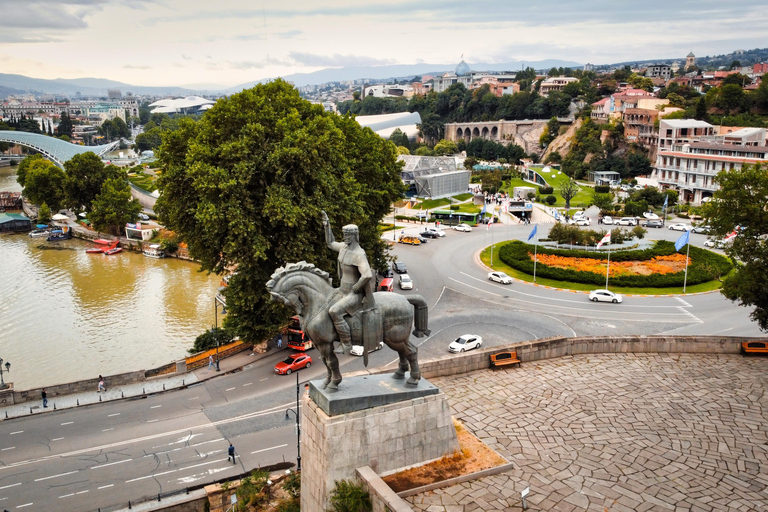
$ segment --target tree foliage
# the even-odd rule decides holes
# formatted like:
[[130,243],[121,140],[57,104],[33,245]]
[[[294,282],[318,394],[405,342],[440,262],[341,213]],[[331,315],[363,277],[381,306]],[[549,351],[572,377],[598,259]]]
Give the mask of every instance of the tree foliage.
[[336,254],[326,249],[320,211],[325,209],[338,236],[342,225],[356,223],[360,230],[360,240],[373,267],[384,267],[386,246],[378,234],[378,223],[404,191],[394,145],[361,126],[350,116],[336,116],[302,99],[294,88],[280,79],[222,99],[199,121],[181,120],[178,130],[164,132],[158,159],[165,170],[157,183],[162,193],[155,208],[164,224],[182,237],[204,270],[221,274],[236,266],[237,270],[226,291],[228,314],[226,321],[244,340],[258,342],[275,333],[290,312],[271,300],[265,286],[275,269],[289,262],[305,260],[336,274]]
[[72,136],[73,124],[70,117],[66,112],[61,112],[60,119],[56,131],[59,136],[66,135],[70,138]]
[[42,160],[46,160],[44,156],[38,153],[25,157],[19,164],[16,174],[17,176],[17,182],[23,187],[25,187],[25,183],[28,171],[34,162]]
[[726,253],[740,262],[735,272],[726,278],[722,292],[728,299],[739,302],[745,306],[755,306],[750,316],[764,331],[768,330],[768,240],[764,237],[768,232],[768,212],[765,207],[768,194],[768,168],[761,164],[745,165],[740,169],[720,172],[716,177],[720,189],[714,193],[714,199],[704,206],[704,214],[712,228],[712,236],[723,237],[738,228],[738,234],[733,240],[732,245],[726,247]]
[[560,187],[559,192],[560,196],[565,200],[565,206],[566,210],[570,208],[570,203],[573,198],[578,193],[580,188],[575,180],[569,177],[567,181],[563,182],[562,186]]
[[113,165],[106,166],[100,158],[92,152],[88,152],[76,155],[64,164],[67,180],[65,185],[66,199],[66,205],[73,210],[91,211],[93,202],[96,196],[101,192],[103,184],[110,178],[122,178],[127,179],[127,174]]
[[56,212],[63,206],[65,198],[65,188],[66,176],[64,172],[53,163],[43,158],[33,160],[26,170],[24,182],[24,195],[33,203],[39,205],[45,203]]
[[131,197],[131,190],[127,180],[127,176],[115,178],[110,178],[105,181],[99,193],[94,199],[92,205],[92,210],[89,216],[94,228],[99,231],[105,231],[120,234],[124,231],[125,224],[136,220],[142,208],[139,202]]

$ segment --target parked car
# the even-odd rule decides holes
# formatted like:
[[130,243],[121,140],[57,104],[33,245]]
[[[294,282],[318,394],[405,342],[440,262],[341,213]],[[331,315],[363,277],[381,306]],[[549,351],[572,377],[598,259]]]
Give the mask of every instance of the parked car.
[[379,272],[385,278],[390,278],[394,277],[394,273],[392,268],[393,267],[389,266],[387,268]]
[[407,274],[401,274],[399,278],[399,287],[404,290],[407,289],[413,289],[413,282],[409,275]]
[[512,278],[503,272],[497,271],[492,272],[488,273],[489,280],[497,282],[503,284],[512,284]]
[[393,263],[393,267],[396,273],[400,274],[404,274],[407,273],[407,267],[405,263],[401,261],[396,261]]
[[660,219],[651,219],[653,220],[649,220],[645,223],[645,227],[650,228],[650,227],[657,228],[662,228],[663,226],[663,221]]
[[461,224],[454,225],[453,228],[454,230],[462,232],[471,232],[473,228],[469,225],[464,223],[459,223]]
[[615,222],[616,225],[631,226],[637,226],[637,219],[634,217],[623,217],[621,218]]
[[583,211],[577,211],[570,217],[574,220],[576,220],[587,217],[586,216],[586,213]]
[[620,303],[623,301],[623,297],[619,294],[604,289],[592,290],[589,295],[589,299],[594,302],[601,301],[615,303]]
[[604,216],[602,220],[602,223],[606,225],[613,225],[614,223],[614,221],[612,217],[610,216]]
[[589,226],[591,223],[591,219],[588,217],[581,217],[583,218],[576,219],[575,224],[578,226]]
[[717,240],[713,239],[708,239],[703,244],[705,247],[721,249],[725,247],[726,243],[724,240],[720,239]]
[[290,375],[293,371],[297,371],[304,368],[308,368],[311,366],[312,360],[310,356],[304,353],[295,353],[290,355],[285,359],[277,364],[274,369],[275,373],[282,375]]
[[437,232],[428,230],[427,230],[420,232],[420,236],[428,238],[439,238],[440,236]]
[[620,186],[621,190],[627,192],[631,190],[632,188],[632,186],[628,184],[624,184]]
[[689,231],[693,228],[691,227],[693,226],[682,223],[669,224],[668,229],[672,230],[683,231]]
[[420,241],[423,244],[427,243],[429,241],[426,238],[420,235],[415,235]]
[[393,292],[393,287],[394,281],[392,278],[388,277],[381,280],[377,288],[377,291],[389,292]]
[[422,235],[424,235],[424,232],[430,232],[435,233],[438,237],[442,237],[446,236],[445,232],[442,229],[434,227],[427,227],[423,233],[422,231]]
[[482,339],[480,336],[471,334],[465,334],[453,341],[449,346],[449,351],[453,353],[462,353],[468,350],[479,348],[482,346]]
[[[351,351],[350,349],[350,354],[358,357],[363,356],[364,349],[362,345],[353,345]],[[374,347],[368,350],[369,353],[379,350],[384,346],[384,342],[380,342]]]
[[710,232],[711,228],[709,225],[701,225],[703,226],[698,226],[694,227],[691,231],[694,233],[707,234]]
[[400,244],[401,243],[413,245],[420,245],[421,241],[419,237],[411,235],[401,235],[398,240]]
[[143,213],[139,213],[138,216],[139,220],[146,221],[150,220],[150,217],[147,215]]

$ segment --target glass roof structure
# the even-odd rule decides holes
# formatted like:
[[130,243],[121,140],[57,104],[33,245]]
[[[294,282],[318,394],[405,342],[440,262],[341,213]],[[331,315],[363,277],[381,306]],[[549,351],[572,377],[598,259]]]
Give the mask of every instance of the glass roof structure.
[[50,160],[62,168],[64,163],[76,155],[88,152],[92,152],[99,156],[103,155],[117,146],[119,142],[118,140],[108,144],[97,146],[84,146],[70,143],[60,139],[44,135],[17,131],[4,131],[0,130],[0,142],[5,142],[22,145],[33,149],[41,153]]

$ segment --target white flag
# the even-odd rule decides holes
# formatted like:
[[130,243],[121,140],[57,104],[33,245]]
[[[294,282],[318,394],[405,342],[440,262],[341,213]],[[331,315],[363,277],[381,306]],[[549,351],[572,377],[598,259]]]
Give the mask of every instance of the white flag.
[[611,234],[612,233],[608,232],[597,245],[598,250],[603,245],[607,243],[610,244],[611,238]]

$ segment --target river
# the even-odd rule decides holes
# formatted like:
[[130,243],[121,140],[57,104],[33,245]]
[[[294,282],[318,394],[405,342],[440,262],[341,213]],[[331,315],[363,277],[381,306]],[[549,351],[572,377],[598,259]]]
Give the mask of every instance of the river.
[[[92,244],[76,239],[53,243],[23,234],[0,234],[0,358],[11,363],[10,373],[3,373],[4,380],[14,382],[14,388],[21,390],[136,370],[153,368],[183,358],[197,336],[214,323],[214,299],[219,283],[219,277],[198,272],[198,264],[173,258],[157,259],[126,251],[112,256],[84,253]],[[0,167],[0,190],[20,190],[11,186],[7,167]]]

